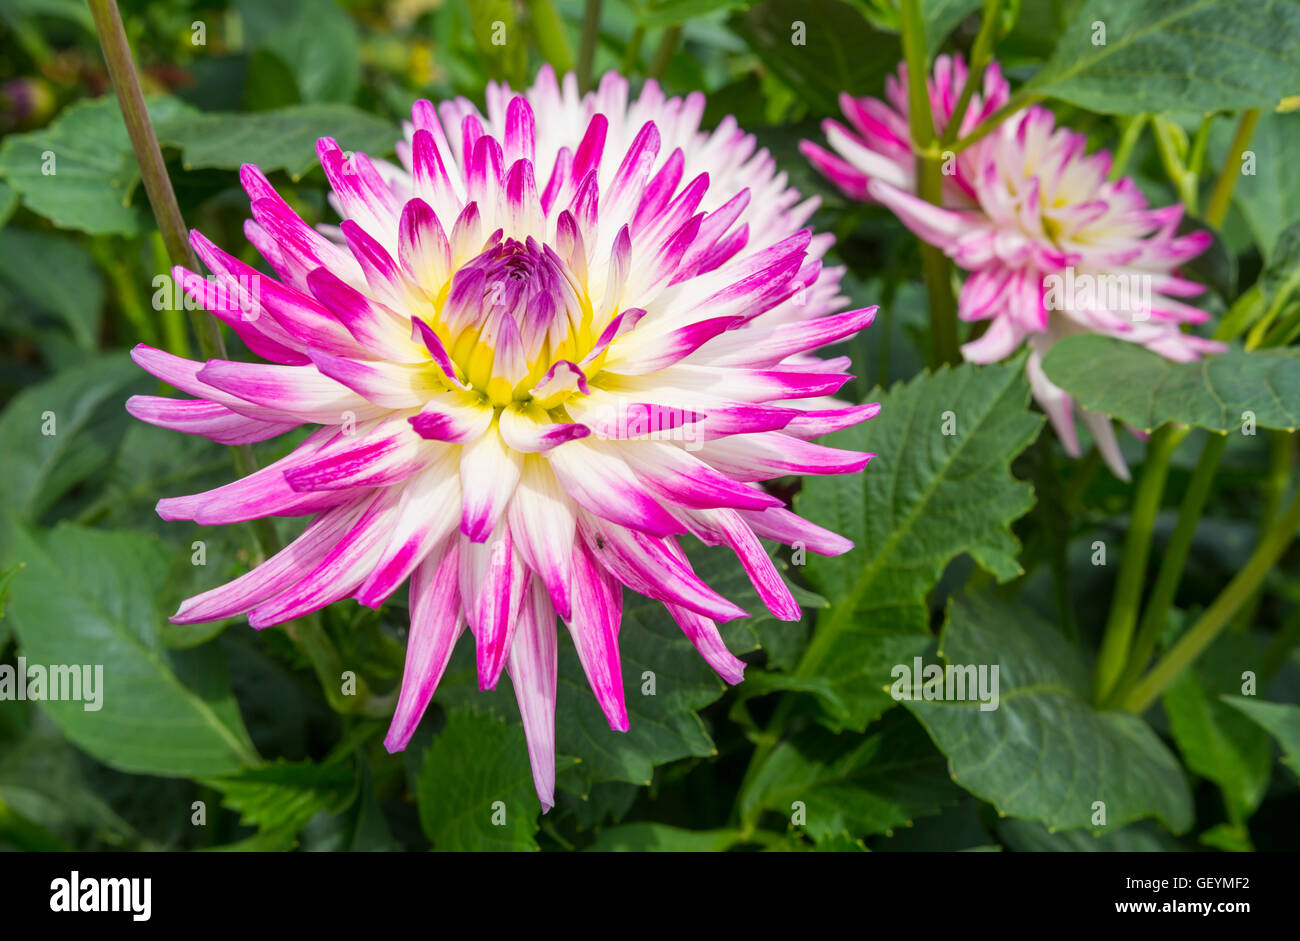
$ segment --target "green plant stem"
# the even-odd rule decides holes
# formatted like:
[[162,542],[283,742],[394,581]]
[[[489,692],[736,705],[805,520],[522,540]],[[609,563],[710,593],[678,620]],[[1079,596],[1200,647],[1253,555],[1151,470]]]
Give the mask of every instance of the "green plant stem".
[[[162,320],[166,349],[184,358],[190,358],[189,339],[185,329],[185,316],[180,308],[167,306],[158,312]],[[149,238],[154,260],[154,270],[170,277],[170,265],[165,243],[160,233],[154,231]]]
[[[1292,434],[1284,430],[1270,431],[1270,459],[1268,473],[1263,485],[1263,507],[1261,529],[1267,527],[1279,511],[1289,483],[1292,459]],[[1233,626],[1239,630],[1245,630],[1253,622],[1262,598],[1262,589],[1257,589],[1237,614]]]
[[1009,100],[986,120],[972,129],[970,134],[954,142],[950,149],[957,154],[977,142],[997,128],[1005,119],[1019,111],[1043,100],[1044,96],[1039,94],[1026,92],[1022,90],[1013,94]]
[[601,14],[601,0],[586,0],[577,63],[577,77],[580,89],[584,94],[592,88],[592,73],[599,36],[599,26]]
[[1105,701],[1119,679],[1128,660],[1144,584],[1155,520],[1158,513],[1173,451],[1186,434],[1186,430],[1164,425],[1151,436],[1140,480],[1136,490],[1114,595],[1093,678],[1094,701],[1099,704]]
[[641,56],[641,51],[645,35],[645,26],[637,25],[625,48],[622,63],[622,70],[625,75],[634,74],[640,70]]
[[538,47],[546,61],[561,75],[573,70],[573,53],[564,29],[563,22],[556,9],[553,0],[529,0],[528,5],[531,23]]
[[[189,244],[188,235],[161,153],[144,100],[131,52],[115,0],[89,0],[100,42],[155,219],[172,263],[186,265],[192,270],[199,270],[198,262]],[[286,626],[286,632],[300,644],[321,678],[323,689],[332,706],[338,708],[338,669],[339,655],[317,620],[304,619]],[[209,359],[227,357],[218,324],[202,310],[191,311],[191,321],[202,355]],[[263,518],[255,521],[252,527],[261,556],[266,559],[277,551],[278,541],[271,520]],[[250,446],[244,445],[230,448],[237,473],[242,477],[253,473],[259,468]],[[351,703],[347,703],[347,712],[356,709]]]
[[1240,163],[1241,157],[1249,143],[1260,114],[1259,109],[1248,109],[1243,112],[1229,149],[1207,202],[1204,218],[1207,223],[1216,229],[1220,227],[1226,217],[1233,189],[1241,171]]
[[668,28],[664,33],[647,69],[647,77],[659,80],[665,75],[675,53],[682,33],[682,28],[679,24]]
[[1175,138],[1175,132],[1179,130],[1169,119],[1157,115],[1151,123],[1159,155],[1167,176],[1177,191],[1181,202],[1189,214],[1193,215],[1197,214],[1199,196],[1197,177],[1188,170],[1179,154],[1179,144],[1184,139],[1180,136]]
[[1289,546],[1300,523],[1300,495],[1296,495],[1281,518],[1263,534],[1256,548],[1244,566],[1194,624],[1140,682],[1124,700],[1124,708],[1135,713],[1144,712],[1170,683],[1210,645],[1236,612],[1245,604]]
[[[1122,675],[1106,690],[1107,676],[1121,658],[1119,647],[1129,645],[1124,633],[1129,603],[1135,605],[1141,596],[1141,579],[1134,574],[1132,584],[1117,586],[1117,606],[1121,589],[1125,590],[1124,611],[1113,607],[1093,681],[1098,703],[1139,703],[1143,709],[1177,673],[1158,676],[1154,693],[1150,692],[1151,676],[1144,680],[1138,679],[1155,649],[1182,576],[1194,535],[1226,443],[1226,437],[1212,436],[1206,442],[1191,481],[1132,650],[1123,652]],[[1257,108],[1244,111],[1210,196],[1204,218],[1215,229],[1224,222],[1239,169],[1240,158],[1250,140],[1259,115]],[[1215,333],[1215,339],[1231,340],[1249,325],[1260,300],[1257,288],[1238,299]],[[1204,144],[1211,120],[1207,117],[1199,131],[1192,161],[1198,168],[1204,157]],[[1257,597],[1257,586],[1236,599],[1227,617],[1245,607],[1248,611]],[[1278,486],[1275,472],[1271,477],[1276,498],[1266,520],[1276,511],[1289,470],[1289,461]],[[1156,121],[1157,140],[1164,158],[1170,142],[1161,143],[1161,124]],[[1207,645],[1222,625],[1208,629]],[[1157,669],[1168,670],[1171,662],[1168,656]],[[1198,625],[1207,623],[1204,615]]]
[[984,0],[979,31],[971,48],[969,73],[961,94],[941,137],[941,144],[946,147],[952,144],[957,138],[974,92],[982,85],[984,74],[993,57],[993,47],[1001,6],[1001,0]]
[[1155,584],[1145,609],[1123,674],[1108,698],[1107,705],[1116,705],[1140,678],[1158,644],[1190,551],[1195,533],[1227,442],[1227,435],[1211,434],[1207,439],[1183,500],[1175,528],[1165,549]]
[[[188,235],[148,112],[118,8],[115,0],[90,0],[90,5],[102,49],[150,204],[172,264],[185,265],[196,272],[200,268],[189,242]],[[200,352],[206,359],[225,359],[226,353],[220,330],[215,319],[198,308],[190,312],[190,321],[198,341]],[[258,520],[252,526],[263,558],[274,553],[277,541],[269,520]],[[231,446],[232,460],[240,476],[246,476],[258,470],[250,445]]]
[[1150,116],[1144,113],[1140,113],[1128,119],[1125,123],[1117,146],[1114,152],[1111,170],[1108,179],[1113,182],[1122,177],[1144,129],[1150,120]]
[[[901,0],[900,21],[903,48],[908,72],[909,124],[915,150],[917,195],[936,206],[942,203],[942,172],[941,153],[938,149],[927,83],[929,72],[925,49],[924,29],[919,0]],[[920,247],[923,273],[930,309],[931,368],[957,363],[960,358],[957,334],[956,302],[953,293],[950,260],[936,247],[922,241]]]

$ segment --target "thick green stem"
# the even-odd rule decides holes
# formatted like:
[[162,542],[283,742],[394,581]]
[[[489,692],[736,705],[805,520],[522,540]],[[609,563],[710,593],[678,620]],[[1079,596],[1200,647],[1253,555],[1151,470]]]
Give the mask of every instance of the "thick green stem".
[[1109,704],[1115,704],[1124,697],[1141,676],[1157,646],[1184,570],[1196,530],[1227,442],[1226,435],[1211,434],[1207,439],[1183,500],[1175,528],[1165,549],[1155,584],[1148,601],[1123,675],[1108,698]]
[[1121,178],[1130,160],[1143,131],[1150,120],[1150,115],[1143,113],[1130,117],[1124,125],[1119,142],[1114,152],[1111,170],[1108,179],[1113,182]]
[[1172,453],[1187,431],[1164,425],[1153,434],[1148,445],[1147,456],[1136,492],[1110,612],[1093,678],[1094,701],[1099,704],[1105,701],[1118,681],[1128,659],[1142,595],[1155,520],[1159,510]]
[[634,74],[640,70],[641,56],[641,50],[645,36],[645,26],[637,25],[625,48],[622,60],[622,72],[626,75]]
[[586,0],[577,63],[577,77],[580,89],[584,94],[592,88],[592,73],[599,36],[599,28],[602,0]]
[[1158,115],[1153,119],[1152,126],[1158,152],[1167,176],[1178,192],[1179,198],[1189,214],[1195,215],[1198,210],[1199,191],[1197,177],[1188,170],[1179,151],[1185,148],[1186,141],[1180,128],[1167,118]]
[[663,35],[647,70],[647,77],[659,80],[665,75],[675,53],[682,33],[682,28],[679,24],[668,28]]
[[1033,93],[1027,93],[1022,90],[1013,94],[1006,104],[1000,108],[986,120],[973,128],[970,134],[954,142],[949,149],[955,153],[959,153],[980,140],[995,129],[1008,117],[1042,100],[1044,96]]
[[[1293,438],[1291,433],[1284,430],[1270,431],[1270,454],[1269,469],[1263,485],[1263,511],[1261,515],[1261,529],[1266,528],[1279,512],[1290,480],[1293,448]],[[1235,629],[1246,630],[1254,619],[1262,599],[1262,589],[1257,589],[1234,618]]]
[[1210,645],[1234,615],[1249,599],[1291,543],[1300,522],[1300,495],[1297,495],[1278,522],[1267,530],[1246,564],[1201,616],[1124,700],[1124,708],[1135,713],[1144,712],[1170,683]]
[[993,47],[1001,6],[1001,0],[984,0],[980,29],[972,46],[969,73],[958,101],[944,129],[941,139],[943,146],[947,147],[956,140],[973,95],[982,85],[984,74],[993,57]]
[[540,50],[546,61],[561,75],[573,70],[573,54],[560,17],[552,0],[529,0],[528,4],[531,24]]
[[1217,229],[1226,217],[1232,192],[1241,173],[1241,157],[1247,146],[1252,135],[1260,114],[1259,109],[1249,109],[1243,112],[1226,156],[1208,200],[1204,217],[1207,223]]
[[[915,152],[917,195],[936,206],[942,203],[942,157],[938,147],[927,83],[929,72],[925,48],[924,29],[919,0],[901,0],[900,21],[903,48],[908,72],[909,125]],[[959,362],[956,308],[951,276],[951,263],[940,249],[923,242],[920,247],[924,280],[926,285],[930,311],[931,368]]]

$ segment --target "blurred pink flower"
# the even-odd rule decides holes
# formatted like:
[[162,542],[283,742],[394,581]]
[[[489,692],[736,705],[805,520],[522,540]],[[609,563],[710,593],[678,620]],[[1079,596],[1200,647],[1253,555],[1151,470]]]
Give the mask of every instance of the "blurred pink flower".
[[[969,273],[959,297],[958,316],[965,321],[990,321],[986,333],[961,348],[965,360],[984,364],[1012,356],[1026,341],[1030,347],[1027,371],[1036,400],[1043,406],[1068,454],[1080,454],[1072,399],[1044,375],[1041,358],[1058,339],[1079,332],[1096,332],[1138,343],[1171,360],[1186,361],[1227,348],[1223,344],[1183,332],[1180,324],[1205,322],[1209,314],[1178,299],[1203,294],[1203,286],[1177,276],[1177,267],[1202,252],[1212,242],[1209,232],[1176,234],[1184,213],[1180,205],[1153,210],[1131,179],[1107,180],[1112,161],[1106,152],[1086,156],[1085,136],[1057,126],[1046,108],[1032,107],[1012,115],[950,162],[941,207],[917,198],[906,113],[906,69],[900,65],[899,80],[890,79],[887,90],[893,108],[873,99],[841,102],[859,134],[827,121],[827,138],[845,159],[838,158],[805,141],[804,153],[851,197],[875,200],[888,208],[920,238],[938,247]],[[940,57],[929,85],[937,130],[946,125],[967,76],[963,63]],[[1007,100],[1007,87],[993,63],[985,74],[983,95],[974,96],[962,125],[965,135]],[[1130,479],[1108,416],[1079,410],[1109,468],[1122,479]]]

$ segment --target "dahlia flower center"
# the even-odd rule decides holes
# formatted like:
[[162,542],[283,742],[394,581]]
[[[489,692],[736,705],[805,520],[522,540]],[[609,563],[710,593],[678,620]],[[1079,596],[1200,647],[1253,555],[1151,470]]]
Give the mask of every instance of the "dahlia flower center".
[[502,240],[499,233],[487,248],[452,275],[433,327],[445,345],[451,359],[468,384],[498,407],[529,400],[532,390],[558,360],[577,361],[592,348],[592,306],[585,287],[552,249],[530,237],[523,242],[510,238]]

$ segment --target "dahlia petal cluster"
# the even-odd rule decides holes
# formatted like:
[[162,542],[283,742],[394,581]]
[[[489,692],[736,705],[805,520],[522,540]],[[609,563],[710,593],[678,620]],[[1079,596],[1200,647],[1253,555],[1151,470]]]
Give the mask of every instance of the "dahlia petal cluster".
[[[1131,178],[1110,181],[1111,159],[1107,151],[1086,155],[1086,137],[1056,125],[1052,112],[1037,105],[1017,112],[956,157],[939,207],[915,196],[911,140],[906,119],[906,65],[887,88],[889,104],[871,99],[841,101],[857,134],[829,121],[825,131],[839,158],[808,142],[804,153],[851,198],[869,198],[886,206],[921,239],[938,247],[969,273],[959,296],[958,316],[965,321],[989,321],[987,331],[962,347],[964,359],[982,364],[1004,359],[1028,342],[1027,372],[1035,398],[1045,410],[1068,454],[1080,454],[1073,399],[1047,378],[1041,358],[1057,340],[1076,333],[1095,332],[1139,344],[1178,363],[1223,350],[1225,345],[1181,331],[1181,325],[1205,322],[1209,314],[1180,300],[1203,293],[1204,287],[1177,275],[1176,268],[1205,250],[1212,240],[1209,232],[1178,233],[1183,207],[1152,208]],[[937,131],[948,123],[967,76],[963,63],[940,56],[929,89]],[[1006,102],[1009,92],[994,63],[986,72],[982,92],[974,94],[962,125],[964,136]],[[1078,410],[1109,467],[1120,479],[1130,479],[1109,417],[1082,409]]]
[[872,321],[873,309],[843,312],[838,270],[821,264],[832,239],[803,227],[817,203],[791,189],[770,156],[728,118],[708,134],[700,129],[704,97],[667,98],[652,80],[631,100],[627,81],[612,72],[587,96],[546,68],[525,93],[490,84],[484,114],[467,100],[415,103],[393,166],[322,139],[317,148],[341,225],[316,229],[301,220],[254,165],[240,171],[253,211],[244,232],[276,275],[269,278],[193,232],[192,245],[214,276],[174,270],[185,291],[229,326],[264,363],[193,362],[141,345],[135,362],[193,399],[136,396],[127,409],[146,422],[232,444],[263,441],[308,424],[317,428],[285,458],[216,490],[160,500],[161,517],[212,526],[270,516],[311,517],[297,540],[238,579],[185,601],[171,620],[187,624],[244,614],[256,629],[282,623],[348,597],[375,608],[409,580],[410,633],[403,681],[386,746],[400,751],[412,735],[466,626],[473,637],[480,687],[491,690],[507,672],[518,700],[539,800],[553,806],[558,619],[564,621],[596,699],[614,730],[628,729],[617,638],[624,587],[661,602],[704,658],[729,684],[741,681],[744,665],[722,642],[717,623],[747,614],[696,576],[677,537],[732,549],[773,615],[793,621],[800,611],[759,538],[837,555],[852,543],[793,514],[759,482],[788,474],[856,473],[872,455],[821,446],[810,439],[873,417],[877,405],[850,406],[831,397],[848,380],[846,358],[820,360],[811,351],[849,337]]

